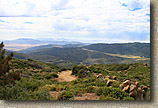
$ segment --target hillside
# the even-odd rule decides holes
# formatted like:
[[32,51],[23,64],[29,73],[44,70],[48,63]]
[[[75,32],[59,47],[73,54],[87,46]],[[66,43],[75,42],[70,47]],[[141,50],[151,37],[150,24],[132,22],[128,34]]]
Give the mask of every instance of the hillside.
[[[35,54],[37,55],[33,54],[28,54],[24,53],[14,52],[14,58],[17,59],[21,59],[26,60],[30,58],[31,59],[32,59],[42,62],[55,64],[60,66],[69,67],[74,65],[69,61],[60,59],[60,58],[54,56],[48,55],[41,55]],[[6,55],[7,55],[12,51],[8,51],[7,49]]]
[[136,42],[138,43],[125,43],[109,44],[93,44],[82,47],[90,50],[92,50],[108,53],[115,54],[128,55],[132,55],[139,56],[143,57],[143,56],[147,58],[150,58],[150,43],[140,43]]
[[[94,52],[82,49],[83,48],[62,48],[55,47],[51,48],[45,49],[31,53],[29,54],[34,55],[46,55],[53,56],[59,58],[63,60],[69,61],[74,64],[104,64],[121,63],[129,63],[136,62],[136,59],[132,59],[120,57],[108,55],[101,52]],[[147,61],[143,61],[141,62],[145,62]]]
[[33,52],[38,51],[43,49],[57,47],[62,48],[71,47],[69,48],[73,47],[77,47],[84,46],[84,44],[71,44],[61,45],[50,44],[46,45],[42,45],[29,48],[17,51],[18,52],[27,53],[28,54]]
[[29,48],[25,50],[22,50],[18,52],[14,52],[14,58],[21,59],[26,59],[30,58],[42,62],[55,64],[60,66],[69,67],[73,66],[73,64],[113,64],[130,63],[134,63],[138,62],[143,63],[148,63],[146,64],[150,65],[150,44],[146,43],[123,43],[121,44],[93,44],[89,45],[77,44],[57,45],[50,44],[48,45],[43,45]]
[[[0,99],[7,100],[142,100],[142,99],[146,100],[150,100],[150,67],[145,64],[140,63],[126,64],[101,64],[85,66],[83,65],[75,65],[71,68],[64,68],[56,65],[43,63],[33,60],[29,59],[27,60],[23,60],[13,59],[10,64],[10,72],[20,73],[21,80],[17,81],[13,84],[6,85],[5,87],[0,87]],[[138,90],[132,92],[131,89],[135,86],[137,86],[139,90],[145,90],[143,97],[141,97],[142,93],[138,95],[131,94]],[[130,78],[130,86],[125,87],[122,90],[122,85],[129,80]],[[130,93],[125,88],[130,87]],[[139,81],[139,86],[138,84]]]

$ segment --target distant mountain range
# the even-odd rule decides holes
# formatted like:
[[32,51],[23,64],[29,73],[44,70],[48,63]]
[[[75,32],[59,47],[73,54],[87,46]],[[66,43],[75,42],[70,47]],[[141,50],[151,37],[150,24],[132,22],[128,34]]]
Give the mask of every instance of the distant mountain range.
[[71,47],[69,48],[76,47],[81,47],[85,45],[83,44],[71,44],[61,45],[50,44],[46,45],[42,45],[29,48],[22,50],[21,50],[17,52],[27,53],[31,53],[35,51],[43,50],[44,49],[56,47],[61,48],[66,48]]
[[73,44],[81,44],[81,42],[73,41],[69,40],[69,41],[63,39],[59,40],[61,39],[57,40],[51,39],[52,38],[46,39],[36,39],[22,38],[18,38],[20,39],[10,40],[4,40],[4,43],[7,44],[33,44],[31,45],[36,44],[53,44],[58,45]]
[[[39,46],[42,48],[43,47],[49,48],[49,44],[51,44],[50,46],[52,47],[52,45],[54,46],[69,45],[76,45],[81,44],[88,45],[85,43],[83,43],[75,41],[68,39],[61,38],[60,40],[60,38],[58,39],[47,38],[43,39],[44,38],[35,39],[23,38],[19,38],[21,39],[9,40],[3,40],[3,41],[5,45],[5,49],[11,50],[14,51],[25,50],[23,49],[31,48],[30,50],[32,49],[31,47],[35,47],[35,50],[36,49],[40,48],[39,49],[41,48],[37,47],[34,46]],[[41,45],[47,45],[45,46],[40,46]]]

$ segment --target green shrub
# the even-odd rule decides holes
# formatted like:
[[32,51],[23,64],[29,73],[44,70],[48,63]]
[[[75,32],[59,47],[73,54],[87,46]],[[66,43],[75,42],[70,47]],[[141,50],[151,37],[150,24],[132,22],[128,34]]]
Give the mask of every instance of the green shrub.
[[108,96],[109,97],[115,98],[116,99],[123,100],[124,97],[129,97],[128,93],[125,92],[118,88],[102,87],[96,89],[96,93],[98,96],[103,95],[106,97]]
[[57,85],[56,87],[56,91],[61,91],[65,89],[66,87],[63,85]]
[[34,100],[56,100],[51,96],[50,95],[48,92],[49,91],[43,91],[45,90],[41,91],[35,91],[32,96],[33,96]]
[[99,98],[99,100],[106,100],[106,97],[103,95],[102,94]]
[[[72,68],[72,74],[74,75],[78,75],[78,72],[80,71],[80,73],[82,73],[84,70],[87,71],[89,70],[83,65],[74,65]],[[82,70],[81,72],[80,69],[81,70],[82,68]]]
[[112,97],[107,96],[106,98],[105,96],[105,100],[120,100]]
[[50,75],[54,78],[58,78],[58,77],[57,73],[53,73]]
[[130,97],[125,97],[121,100],[134,100],[134,98],[129,96]]
[[63,91],[63,92],[59,94],[59,100],[69,100],[74,97],[72,92],[68,91]]
[[17,85],[13,86],[12,85],[8,85],[4,87],[0,86],[0,100],[30,100],[31,98],[29,92],[26,88],[21,87]]
[[32,91],[37,90],[40,84],[38,80],[34,79],[21,78],[23,79],[17,82],[16,81],[16,85],[22,87],[22,88],[26,88],[28,91]]
[[44,78],[47,79],[51,79],[52,77],[53,76],[49,73],[45,73]]
[[46,84],[46,85],[38,88],[38,91],[56,91],[56,85],[54,84],[48,85],[50,84]]
[[105,86],[106,86],[106,82],[101,80],[102,79],[98,79],[96,80],[96,84],[98,87]]
[[86,93],[94,93],[95,92],[95,88],[92,86],[88,86],[90,87],[86,87],[85,90]]

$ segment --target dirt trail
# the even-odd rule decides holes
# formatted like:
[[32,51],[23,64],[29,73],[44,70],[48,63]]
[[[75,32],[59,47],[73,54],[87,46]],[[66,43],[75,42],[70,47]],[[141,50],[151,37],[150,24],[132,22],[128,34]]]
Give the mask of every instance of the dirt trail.
[[58,74],[59,77],[58,77],[57,81],[62,82],[66,81],[67,82],[72,81],[78,78],[73,75],[72,74],[71,76],[72,72],[71,70],[66,70],[68,71],[63,71]]

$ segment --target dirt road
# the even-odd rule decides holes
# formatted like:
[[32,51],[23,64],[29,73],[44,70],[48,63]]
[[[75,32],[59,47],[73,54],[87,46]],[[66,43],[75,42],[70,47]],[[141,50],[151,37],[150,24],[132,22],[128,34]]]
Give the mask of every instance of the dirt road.
[[71,70],[65,70],[67,71],[63,71],[58,74],[59,77],[58,77],[57,81],[61,82],[65,82],[66,81],[67,82],[72,81],[78,78],[73,75],[72,74],[71,76],[72,72]]

